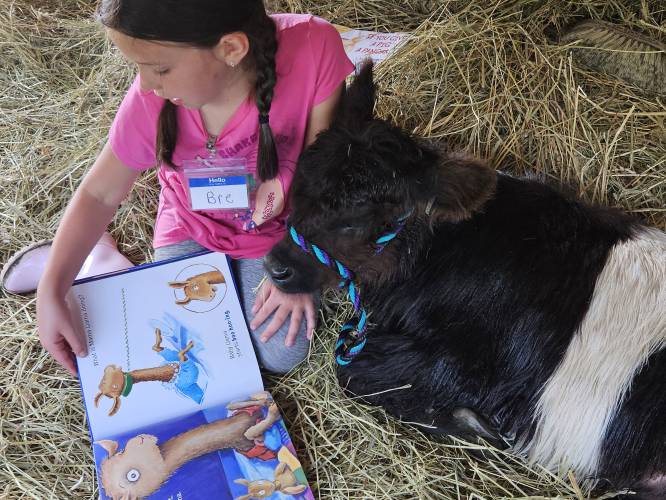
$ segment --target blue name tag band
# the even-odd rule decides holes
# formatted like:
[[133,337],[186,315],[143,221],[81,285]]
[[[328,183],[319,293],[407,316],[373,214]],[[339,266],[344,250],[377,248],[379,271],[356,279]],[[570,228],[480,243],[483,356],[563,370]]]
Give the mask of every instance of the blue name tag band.
[[247,184],[247,176],[241,176],[219,177],[203,177],[189,178],[188,181],[190,187],[204,187],[221,186],[242,185]]

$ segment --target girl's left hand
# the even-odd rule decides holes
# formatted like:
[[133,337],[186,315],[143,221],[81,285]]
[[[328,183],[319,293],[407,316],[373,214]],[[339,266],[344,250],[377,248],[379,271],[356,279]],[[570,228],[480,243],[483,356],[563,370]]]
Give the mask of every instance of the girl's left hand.
[[274,313],[272,320],[261,335],[260,341],[266,342],[276,333],[291,314],[289,329],[285,341],[285,346],[293,346],[304,315],[306,322],[306,333],[308,340],[312,339],[315,323],[315,313],[314,302],[311,294],[288,294],[278,289],[270,280],[266,279],[259,289],[252,311],[254,317],[250,323],[250,328],[254,330],[264,323],[269,316]]

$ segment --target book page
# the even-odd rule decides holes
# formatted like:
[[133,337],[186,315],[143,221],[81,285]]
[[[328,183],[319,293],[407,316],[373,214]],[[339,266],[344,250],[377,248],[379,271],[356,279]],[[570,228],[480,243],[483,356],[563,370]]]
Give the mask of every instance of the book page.
[[77,359],[83,395],[93,440],[129,432],[138,428],[190,414],[263,390],[259,369],[226,256],[219,253],[207,253],[193,257],[150,265],[74,285],[68,299],[80,316],[80,321],[88,343],[89,356]]
[[93,446],[102,499],[127,498],[205,500],[213,498],[223,500],[262,498],[270,500],[285,500],[290,499],[315,500],[277,405],[268,392],[259,392],[227,405],[206,409],[175,420],[166,421],[96,442]]

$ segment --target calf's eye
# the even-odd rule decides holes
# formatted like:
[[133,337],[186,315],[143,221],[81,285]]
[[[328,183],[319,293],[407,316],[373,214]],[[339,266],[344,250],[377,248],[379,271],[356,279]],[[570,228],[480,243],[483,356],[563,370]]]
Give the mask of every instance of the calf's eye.
[[344,236],[354,236],[359,235],[363,233],[363,228],[359,226],[343,226],[338,229],[338,233]]
[[141,476],[140,472],[136,469],[132,469],[127,472],[126,476],[127,480],[133,483],[138,481],[139,480]]

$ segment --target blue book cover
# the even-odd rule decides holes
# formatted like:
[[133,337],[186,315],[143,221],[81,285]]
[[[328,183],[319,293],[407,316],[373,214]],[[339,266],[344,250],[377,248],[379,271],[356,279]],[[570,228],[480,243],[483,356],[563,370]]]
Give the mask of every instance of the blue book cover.
[[188,257],[140,267],[75,283],[68,299],[87,339],[89,355],[77,360],[82,392],[92,438],[101,498],[124,499],[152,498],[169,499],[314,499],[276,404],[264,388],[227,257],[218,253],[205,252]]
[[104,499],[124,499],[147,498],[204,500],[213,499],[247,500],[256,498],[267,499],[314,499],[277,407],[268,391],[252,395],[246,400],[233,402],[225,406],[201,411],[183,417],[94,442],[94,452],[100,486],[100,496]]

